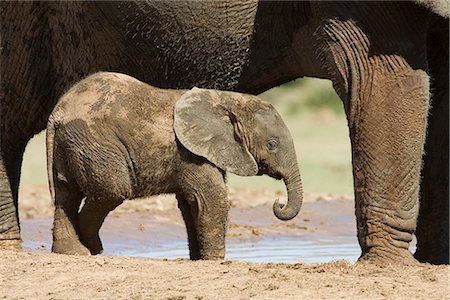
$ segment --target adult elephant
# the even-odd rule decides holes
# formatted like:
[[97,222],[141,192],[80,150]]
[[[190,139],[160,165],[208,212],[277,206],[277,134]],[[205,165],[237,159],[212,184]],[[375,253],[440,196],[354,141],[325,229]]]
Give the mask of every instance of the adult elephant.
[[[56,100],[68,86],[90,73],[101,70],[124,72],[156,86],[167,88],[190,88],[194,86],[232,90],[256,94],[300,76],[310,76],[331,79],[344,104],[350,130],[352,150],[358,239],[362,249],[361,259],[407,262],[413,260],[408,248],[415,232],[418,240],[416,258],[423,262],[449,263],[448,173],[448,1],[417,0],[417,2],[304,2],[229,1],[191,2],[179,1],[107,2],[1,2],[1,87],[0,236],[2,247],[20,247],[20,235],[17,209],[20,168],[25,146],[31,137],[43,129]],[[433,99],[430,107],[430,83]],[[419,191],[422,200],[419,211]]]

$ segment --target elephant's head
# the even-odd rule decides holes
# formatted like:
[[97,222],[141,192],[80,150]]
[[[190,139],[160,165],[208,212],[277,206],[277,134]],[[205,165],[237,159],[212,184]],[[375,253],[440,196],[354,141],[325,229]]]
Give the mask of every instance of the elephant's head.
[[177,138],[185,148],[197,155],[204,157],[221,169],[242,176],[249,176],[265,174],[277,179],[283,179],[286,185],[288,193],[288,201],[286,205],[282,205],[275,201],[273,209],[276,216],[282,220],[289,220],[295,217],[301,209],[303,195],[301,179],[292,137],[280,116],[273,106],[261,100],[255,96],[238,93],[194,88],[184,94],[176,103],[174,111],[174,128]]

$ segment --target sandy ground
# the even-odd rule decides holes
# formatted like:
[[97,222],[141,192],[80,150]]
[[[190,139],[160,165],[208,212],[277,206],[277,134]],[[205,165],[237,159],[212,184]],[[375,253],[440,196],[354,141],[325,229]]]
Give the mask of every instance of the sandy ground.
[[[377,266],[364,263],[353,264],[343,260],[322,264],[271,264],[234,261],[215,261],[163,260],[110,256],[80,257],[41,253],[0,251],[0,297],[8,299],[249,299],[433,299],[449,299],[449,267],[420,264],[409,266]],[[262,236],[290,232],[305,232],[312,235],[325,228],[340,231],[347,228],[334,228],[335,216],[340,214],[339,207],[349,209],[354,205],[350,198],[342,196],[340,200],[329,196],[306,195],[306,202],[321,202],[320,211],[305,211],[292,222],[280,223],[276,221],[245,224],[239,221],[239,212],[252,212],[263,215],[275,198],[283,199],[284,195],[252,190],[231,190],[230,197],[235,216],[230,224],[229,235],[243,238],[254,235]],[[181,222],[179,216],[170,217],[168,212],[175,211],[176,203],[172,197],[168,196],[125,203],[112,214],[112,218],[126,218],[134,213],[150,213],[163,223]],[[20,213],[23,219],[49,217],[53,212],[46,188],[22,189]]]

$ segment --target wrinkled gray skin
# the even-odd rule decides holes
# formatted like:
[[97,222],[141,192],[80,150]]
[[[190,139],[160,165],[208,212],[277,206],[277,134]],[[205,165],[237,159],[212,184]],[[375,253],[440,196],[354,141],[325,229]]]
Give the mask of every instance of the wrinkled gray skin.
[[441,6],[449,1],[419,0],[420,5],[405,1],[318,1],[268,2],[270,1],[168,1],[110,2],[90,1],[68,2],[1,2],[1,18],[0,153],[0,248],[20,247],[20,235],[17,211],[20,168],[25,145],[32,136],[46,127],[47,119],[57,100],[67,88],[87,75],[97,71],[121,71],[152,85],[164,88],[212,88],[256,94],[303,75],[330,79],[343,102],[349,125],[352,148],[358,240],[362,250],[361,258],[383,262],[406,263],[413,259],[407,248],[415,232],[418,242],[415,257],[422,262],[449,263],[449,237],[448,78],[448,9]]
[[[225,181],[225,170],[243,176],[267,174],[272,177],[284,180],[288,191],[288,203],[282,206],[275,202],[274,213],[279,219],[288,220],[294,218],[299,212],[302,202],[302,185],[292,138],[282,119],[273,107],[254,96],[237,93],[195,88],[189,91],[157,89],[124,74],[102,72],[90,76],[73,86],[60,100],[50,116],[47,132],[48,170],[51,193],[55,203],[55,215],[53,233],[53,252],[68,254],[98,254],[103,250],[99,235],[99,230],[107,214],[126,199],[169,193],[175,193],[187,228],[191,259],[223,259],[225,254],[225,236],[227,216],[229,206]],[[86,196],[85,203],[78,214],[81,201]]]

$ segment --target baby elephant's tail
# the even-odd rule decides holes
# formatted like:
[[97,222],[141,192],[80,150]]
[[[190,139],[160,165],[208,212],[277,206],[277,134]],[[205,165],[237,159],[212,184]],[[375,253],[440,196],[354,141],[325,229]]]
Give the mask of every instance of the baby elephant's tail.
[[46,140],[47,160],[47,164],[48,180],[51,197],[52,201],[56,200],[55,199],[54,175],[53,172],[54,164],[54,160],[55,134],[55,122],[53,118],[50,118],[48,122],[46,136]]

